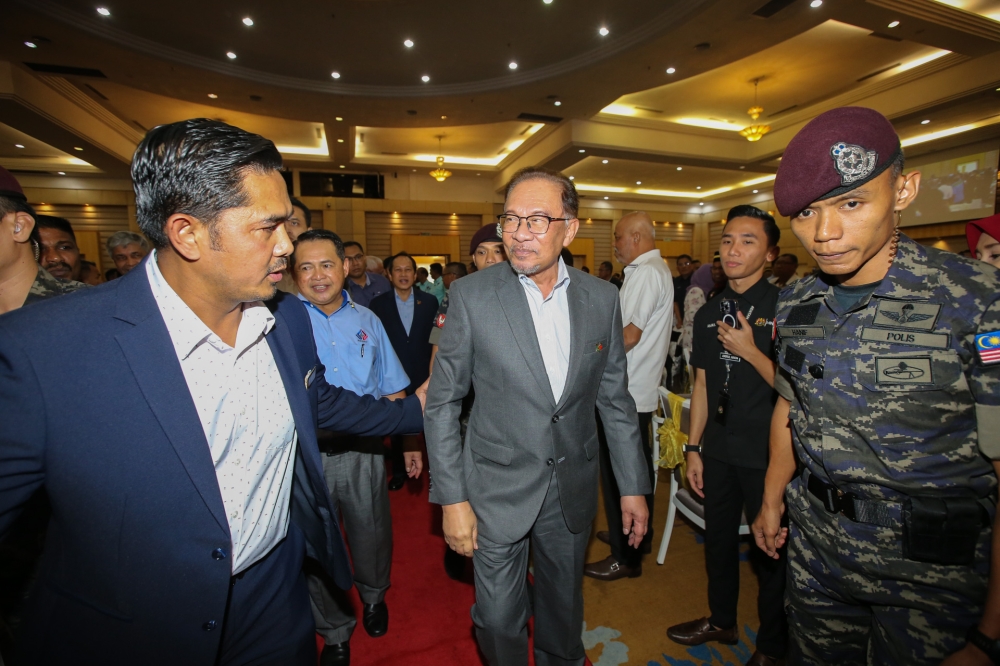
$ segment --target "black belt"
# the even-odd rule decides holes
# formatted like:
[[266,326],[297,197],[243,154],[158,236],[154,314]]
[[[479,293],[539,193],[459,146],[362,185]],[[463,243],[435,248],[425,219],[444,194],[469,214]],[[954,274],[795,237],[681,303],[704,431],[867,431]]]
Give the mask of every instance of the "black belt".
[[832,484],[827,484],[815,475],[809,474],[808,478],[807,487],[810,493],[822,502],[828,512],[834,514],[841,514],[855,522],[873,524],[885,527],[902,527],[902,504],[898,502],[862,499],[851,493],[842,491]]
[[332,456],[351,451],[378,453],[383,449],[383,437],[336,434],[326,430],[317,430],[317,441],[320,452]]

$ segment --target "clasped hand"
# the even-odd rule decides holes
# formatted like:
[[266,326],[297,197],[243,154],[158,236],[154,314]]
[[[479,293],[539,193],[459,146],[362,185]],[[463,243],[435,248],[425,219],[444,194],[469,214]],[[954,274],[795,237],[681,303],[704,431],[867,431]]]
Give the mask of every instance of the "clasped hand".
[[746,360],[757,350],[753,336],[753,332],[749,323],[741,311],[736,311],[741,328],[738,329],[721,321],[717,321],[718,333],[718,338],[725,350]]

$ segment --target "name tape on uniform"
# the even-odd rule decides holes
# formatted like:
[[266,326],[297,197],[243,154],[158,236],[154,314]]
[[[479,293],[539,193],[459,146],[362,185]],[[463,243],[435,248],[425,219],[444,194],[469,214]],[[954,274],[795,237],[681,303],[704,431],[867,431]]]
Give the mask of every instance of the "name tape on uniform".
[[904,358],[894,357],[890,358],[876,357],[875,361],[876,379],[877,384],[933,384],[931,359],[927,357],[920,357]]
[[1000,330],[986,333],[975,335],[975,348],[981,364],[986,365],[1000,363]]
[[949,334],[927,333],[867,327],[862,327],[861,339],[866,341],[909,345],[945,349],[949,348]]
[[880,299],[876,313],[872,323],[875,326],[895,327],[928,331],[933,330],[942,306],[938,304],[926,303],[915,303],[885,299]]
[[782,326],[778,328],[778,335],[783,338],[790,337],[811,338],[822,339],[826,338],[825,327],[821,326],[803,326],[799,327],[793,326]]

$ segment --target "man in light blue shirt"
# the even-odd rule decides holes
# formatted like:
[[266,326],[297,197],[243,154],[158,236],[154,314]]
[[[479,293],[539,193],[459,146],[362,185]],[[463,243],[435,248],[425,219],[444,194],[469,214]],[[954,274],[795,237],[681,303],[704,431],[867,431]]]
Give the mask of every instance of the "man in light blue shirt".
[[439,263],[432,263],[430,266],[430,279],[422,283],[415,285],[424,292],[434,296],[440,304],[443,300],[447,286],[444,281],[443,266]]
[[[410,381],[385,333],[382,323],[370,310],[353,302],[345,287],[348,272],[343,243],[335,233],[317,228],[299,235],[291,261],[300,299],[307,305],[319,357],[332,384],[363,394],[394,399],[403,397]],[[384,597],[390,583],[392,532],[382,439],[337,435],[320,431],[318,440],[323,457],[325,475],[334,505],[340,508],[353,559],[355,584],[364,605],[363,625],[370,635],[377,637],[388,631],[388,612]],[[349,664],[349,639],[357,622],[353,614],[342,610],[351,607],[335,584],[307,561],[306,569],[317,632],[325,639],[322,664]],[[404,452],[407,474],[414,478],[422,472],[422,453]]]

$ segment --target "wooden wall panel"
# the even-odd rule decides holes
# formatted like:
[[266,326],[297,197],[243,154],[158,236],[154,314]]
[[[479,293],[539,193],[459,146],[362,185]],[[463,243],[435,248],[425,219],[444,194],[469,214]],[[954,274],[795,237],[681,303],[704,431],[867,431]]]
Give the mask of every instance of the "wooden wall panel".
[[577,239],[593,239],[593,255],[588,266],[591,270],[592,274],[596,274],[596,267],[604,261],[613,261],[612,240],[612,219],[581,219]]
[[483,224],[481,215],[454,215],[423,213],[391,213],[367,211],[364,215],[366,231],[365,253],[383,258],[392,255],[392,235],[424,236],[458,236],[460,256],[452,257],[452,261],[468,262],[470,258],[467,254],[472,237]]

